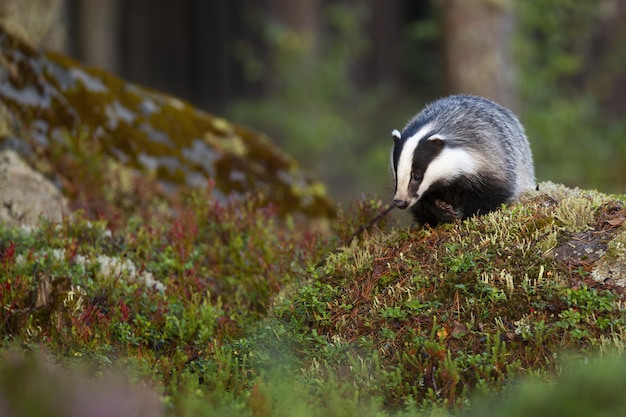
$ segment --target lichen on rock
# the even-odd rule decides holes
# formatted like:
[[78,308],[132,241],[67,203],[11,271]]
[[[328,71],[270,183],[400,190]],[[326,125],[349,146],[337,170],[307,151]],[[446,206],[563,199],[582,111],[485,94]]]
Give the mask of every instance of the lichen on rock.
[[27,131],[31,140],[43,147],[68,135],[76,140],[84,136],[97,139],[103,152],[133,168],[152,173],[162,182],[175,187],[196,186],[212,178],[217,189],[224,195],[238,195],[253,194],[276,206],[281,213],[302,213],[311,217],[333,217],[336,209],[327,196],[323,185],[307,177],[300,169],[295,160],[280,150],[264,135],[204,112],[174,97],[126,82],[102,70],[85,66],[61,54],[53,52],[39,52],[0,26],[0,101],[8,110],[14,123],[23,131]]

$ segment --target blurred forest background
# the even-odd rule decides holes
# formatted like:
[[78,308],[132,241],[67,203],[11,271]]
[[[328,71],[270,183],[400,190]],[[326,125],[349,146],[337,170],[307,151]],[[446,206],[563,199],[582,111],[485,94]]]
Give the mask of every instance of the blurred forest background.
[[450,93],[470,93],[486,96],[514,109],[522,118],[534,151],[538,179],[609,192],[626,193],[626,0],[114,0],[0,0],[0,20],[39,47],[57,50],[130,81],[176,95],[205,110],[268,134],[309,172],[326,183],[333,197],[343,202],[366,193],[389,199],[392,186],[388,165],[392,129],[400,127],[427,102]]

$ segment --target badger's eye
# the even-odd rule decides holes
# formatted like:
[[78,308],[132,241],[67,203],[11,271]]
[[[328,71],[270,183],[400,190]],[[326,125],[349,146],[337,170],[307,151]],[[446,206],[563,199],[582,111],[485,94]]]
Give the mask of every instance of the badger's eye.
[[412,175],[412,179],[415,181],[422,181],[423,179],[423,174],[419,173],[415,173]]

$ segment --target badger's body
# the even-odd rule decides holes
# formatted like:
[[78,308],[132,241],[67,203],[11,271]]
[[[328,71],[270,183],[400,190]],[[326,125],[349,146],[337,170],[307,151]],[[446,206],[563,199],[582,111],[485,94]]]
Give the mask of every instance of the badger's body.
[[492,211],[516,198],[521,192],[536,188],[532,154],[523,128],[516,116],[509,110],[491,101],[480,97],[456,95],[444,98],[429,104],[409,122],[402,132],[393,130],[394,144],[391,160],[395,181],[394,206],[410,210],[416,222],[433,226],[441,222],[449,222]]

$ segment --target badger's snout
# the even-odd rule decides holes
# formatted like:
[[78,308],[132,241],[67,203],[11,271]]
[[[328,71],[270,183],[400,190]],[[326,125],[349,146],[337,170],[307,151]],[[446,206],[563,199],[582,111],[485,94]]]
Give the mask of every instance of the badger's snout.
[[409,201],[401,199],[395,199],[394,198],[393,203],[395,207],[403,210],[409,207]]

